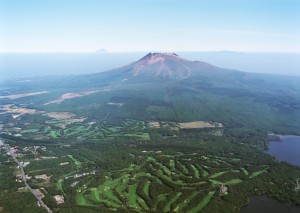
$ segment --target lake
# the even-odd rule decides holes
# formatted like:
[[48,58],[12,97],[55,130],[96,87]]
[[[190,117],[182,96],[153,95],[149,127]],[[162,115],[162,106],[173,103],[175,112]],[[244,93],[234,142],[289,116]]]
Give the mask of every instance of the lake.
[[[276,140],[270,141],[269,146],[269,150],[264,152],[273,156],[280,161],[284,161],[292,164],[300,166],[300,136],[292,135],[278,135],[280,140]],[[253,196],[249,197],[251,203],[241,208],[241,213],[266,213],[264,212],[281,213],[283,212],[292,213],[300,212],[300,207],[295,206],[291,207],[287,204],[279,202],[275,200],[264,195],[257,196]]]
[[300,207],[296,207],[296,206],[291,207],[287,204],[283,203],[281,203],[273,199],[268,197],[265,195],[259,195],[257,196],[253,196],[249,197],[250,201],[251,202],[247,205],[241,208],[241,209],[240,213],[264,213],[268,212],[277,213],[281,213],[285,212],[290,213],[299,213],[300,211]]
[[284,161],[292,164],[300,166],[300,136],[292,135],[279,135],[280,139],[280,141],[270,141],[269,146],[269,150],[265,151],[265,153],[269,154],[275,157],[280,161]]

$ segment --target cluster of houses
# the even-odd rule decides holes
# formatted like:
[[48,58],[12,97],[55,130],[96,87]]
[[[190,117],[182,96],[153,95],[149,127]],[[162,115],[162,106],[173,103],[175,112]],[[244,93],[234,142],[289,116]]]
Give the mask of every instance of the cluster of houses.
[[228,193],[228,187],[224,185],[220,185],[219,189],[220,195],[227,195]]
[[60,195],[55,195],[54,198],[57,204],[60,205],[58,204],[62,204],[66,201],[64,201],[64,196]]
[[93,172],[86,172],[79,174],[74,174],[73,176],[69,176],[65,177],[66,180],[72,177],[75,179],[81,177],[89,175],[94,175],[98,172],[94,171],[91,171]]
[[14,146],[16,147],[11,147],[10,149],[10,153],[7,153],[9,156],[11,152],[12,153],[17,154],[15,153],[19,152],[20,147],[18,146]]
[[46,146],[35,146],[31,147],[25,147],[24,146],[23,151],[28,152],[26,151],[31,151],[36,153],[37,150],[40,149],[43,151],[47,151],[47,150]]
[[[22,176],[21,174],[17,174],[16,177],[16,182],[21,183],[23,181]],[[30,180],[32,177],[26,174],[25,176],[24,176],[26,180]]]
[[43,175],[36,175],[35,178],[37,179],[41,179],[46,181],[50,181],[51,176],[47,176],[46,174],[41,174]]

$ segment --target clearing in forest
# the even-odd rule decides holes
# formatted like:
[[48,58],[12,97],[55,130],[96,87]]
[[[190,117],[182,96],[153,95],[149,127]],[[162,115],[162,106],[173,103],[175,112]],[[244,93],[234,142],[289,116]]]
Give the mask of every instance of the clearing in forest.
[[64,101],[64,100],[77,98],[93,94],[98,92],[109,91],[111,90],[108,88],[102,88],[104,89],[97,90],[93,90],[87,91],[76,93],[66,93],[60,96],[59,98],[46,103],[43,105],[55,104],[59,104]]
[[24,97],[32,96],[41,94],[50,93],[47,91],[40,91],[42,92],[38,92],[26,93],[16,94],[4,96],[0,96],[0,98],[7,98],[13,100],[18,99]]
[[203,121],[194,121],[194,122],[178,123],[180,128],[182,129],[186,129],[203,128],[210,128],[223,127],[223,124],[222,123],[218,123]]

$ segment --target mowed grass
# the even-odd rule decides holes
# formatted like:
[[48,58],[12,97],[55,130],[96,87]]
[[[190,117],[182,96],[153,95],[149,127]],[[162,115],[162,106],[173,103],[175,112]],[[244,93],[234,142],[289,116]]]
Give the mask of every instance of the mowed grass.
[[116,208],[120,207],[121,203],[120,202],[112,193],[112,191],[107,191],[103,192],[103,191],[96,188],[91,188],[90,198],[96,202],[99,203],[103,203],[108,206],[110,206]]
[[91,198],[96,201],[99,202],[101,201],[99,194],[99,193],[96,188],[92,188],[90,189],[91,191]]
[[233,179],[225,182],[223,182],[215,180],[211,180],[209,181],[213,184],[211,185],[232,185],[237,184],[243,181],[240,179]]
[[180,167],[184,174],[188,174],[189,172],[189,171],[185,165],[179,161],[176,162],[179,167]]
[[207,171],[203,169],[203,176],[206,177],[209,175],[208,171]]
[[184,184],[184,183],[183,181],[178,179],[176,180],[174,180],[170,177],[165,175],[162,171],[163,170],[159,170],[157,171],[157,175],[160,179],[164,180],[163,179],[174,184],[179,186]]
[[182,212],[182,209],[187,206],[190,201],[200,193],[197,191],[194,192],[181,203],[178,205],[177,206],[174,210],[176,212]]
[[229,171],[224,171],[216,173],[210,176],[210,178],[216,178],[223,175],[224,174],[229,173],[227,172],[232,172],[237,173],[241,171],[238,170],[233,170]]
[[148,157],[147,161],[150,161],[154,163],[159,166],[164,173],[168,175],[171,175],[172,173],[169,168],[164,165],[161,163],[157,161],[152,157]]
[[220,176],[228,172],[229,171],[222,171],[224,172],[219,172],[214,174],[209,177],[211,178],[215,178]]
[[161,202],[167,199],[167,194],[160,194],[157,198],[154,205],[154,209],[156,209],[160,202]]
[[148,196],[149,198],[149,193],[151,182],[148,180],[144,186],[143,189],[144,194]]
[[200,178],[200,174],[198,169],[193,165],[190,166],[193,168],[194,172],[194,177],[199,178]]
[[254,172],[254,173],[250,175],[250,178],[253,178],[260,175],[265,172],[267,172],[267,168],[266,168],[263,170]]
[[173,196],[168,202],[164,208],[164,212],[170,212],[171,210],[171,205],[176,202],[179,198],[181,196],[182,192],[177,192],[179,193],[175,193],[177,194]]
[[103,203],[108,206],[110,206],[114,208],[119,208],[120,206],[120,205],[115,203],[108,199],[104,199],[100,197],[100,193],[98,189],[96,188],[91,188],[93,189],[89,189],[91,190],[91,194],[90,195],[91,199],[97,202]]
[[[144,132],[146,128],[144,121],[132,120],[124,120],[117,124],[119,125],[113,125],[105,123],[100,123],[92,125],[87,123],[81,123],[71,124],[68,120],[62,119],[63,120],[48,121],[47,123],[55,125],[59,127],[58,129],[53,129],[45,127],[42,131],[44,131],[44,134],[54,139],[71,137],[81,141],[85,139],[94,139],[105,138],[107,139],[124,137],[125,138],[129,138],[141,140],[150,140],[150,135],[146,132]],[[27,133],[35,133],[41,131],[38,129],[29,129],[22,132]],[[61,127],[67,125],[67,128]]]
[[135,184],[130,186],[129,187],[129,199],[128,203],[130,207],[135,208],[139,208],[139,206],[137,202],[137,193],[136,195],[137,186],[139,185]]
[[39,129],[29,129],[21,131],[22,134],[27,133],[34,133],[39,131]]
[[68,155],[69,158],[74,162],[77,167],[80,167],[81,166],[81,162],[76,159],[71,155]]
[[169,167],[170,166],[172,170],[175,170],[175,162],[172,158],[169,163]]
[[150,137],[148,133],[141,132],[139,133],[128,133],[123,135],[126,137],[132,137],[137,138],[143,140],[150,140]]
[[49,136],[52,138],[56,139],[60,137],[61,136],[60,131],[51,130],[49,133]]
[[[126,168],[118,170],[119,176],[111,179],[109,174],[103,183],[98,187],[94,187],[86,190],[90,190],[89,194],[80,191],[76,202],[85,205],[98,205],[102,204],[111,209],[126,208],[130,211],[142,212],[144,211],[167,212],[184,212],[195,213],[201,211],[212,199],[216,191],[216,186],[221,185],[233,185],[243,182],[238,178],[241,175],[249,178],[241,168],[231,167],[227,164],[217,161],[221,164],[215,167],[209,162],[217,159],[213,157],[202,159],[199,163],[192,158],[176,155],[175,159],[173,155],[168,155],[153,151],[149,156],[150,151],[143,153],[145,161],[141,164],[132,164]],[[254,177],[264,172],[268,168],[262,167],[262,170],[252,174]],[[233,175],[233,179],[227,179],[224,174],[229,173]],[[201,193],[203,189],[211,191],[206,195]],[[163,190],[157,194],[153,195],[153,190]],[[223,175],[222,181],[215,179]],[[235,179],[234,173],[240,173]],[[225,167],[220,167],[222,164]],[[86,200],[82,199],[84,196]]]
[[141,197],[137,196],[137,201],[139,205],[142,209],[144,209],[148,210],[149,208],[146,203]]
[[61,191],[63,195],[67,195],[66,194],[63,189],[63,179],[59,179],[56,185],[59,191]]
[[92,206],[92,204],[87,201],[83,195],[83,193],[77,193],[76,198],[76,203],[81,206]]
[[249,173],[245,168],[241,168],[241,169],[245,175],[249,175]]
[[99,189],[100,194],[104,197],[116,203],[120,204],[122,203],[114,194],[112,190],[112,189],[118,187],[116,186],[122,183],[121,180],[122,177],[121,177],[113,180],[111,180],[111,179],[104,182],[104,183]]
[[202,200],[202,201],[193,208],[187,211],[187,213],[195,213],[199,212],[208,204],[215,193],[215,191],[211,191],[213,192],[209,192]]

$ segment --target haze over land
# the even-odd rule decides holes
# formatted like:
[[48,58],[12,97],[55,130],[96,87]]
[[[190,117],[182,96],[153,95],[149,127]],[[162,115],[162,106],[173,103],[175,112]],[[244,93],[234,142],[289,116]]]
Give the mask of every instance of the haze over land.
[[[27,77],[53,75],[59,75],[80,74],[101,72],[131,63],[132,62],[148,53],[147,51],[143,52],[106,52],[84,53],[0,53],[0,78]],[[249,72],[260,73],[266,73],[286,75],[300,75],[300,53],[263,53],[241,52],[224,51],[212,52],[182,52],[180,51],[176,53],[191,60],[198,60],[207,62],[217,66]]]
[[215,0],[209,1],[183,0],[153,0],[149,1],[123,0],[121,5],[118,0],[104,1],[98,1],[92,0],[87,3],[82,1],[54,0],[41,3],[30,0],[25,1],[11,0],[9,1],[0,1],[0,77],[17,77],[47,75],[52,74],[57,75],[91,73],[100,72],[130,63],[150,52],[175,52],[182,56],[190,59],[204,61],[222,67],[250,72],[286,74],[291,75],[299,75],[300,60],[299,15],[300,6],[298,1],[292,0],[251,0],[241,1],[229,0],[225,1]]

